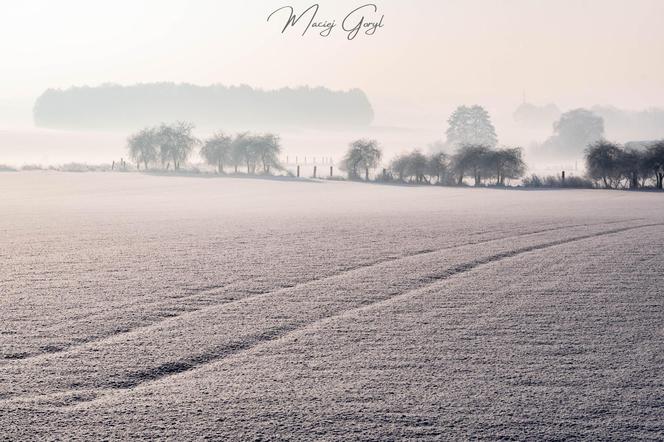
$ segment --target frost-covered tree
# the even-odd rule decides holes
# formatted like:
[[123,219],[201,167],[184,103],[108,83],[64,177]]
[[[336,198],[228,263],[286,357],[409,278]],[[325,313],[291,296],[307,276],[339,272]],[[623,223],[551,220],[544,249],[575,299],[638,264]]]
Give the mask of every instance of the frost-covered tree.
[[359,139],[351,143],[347,152],[342,161],[341,168],[347,171],[350,179],[355,179],[359,178],[359,171],[362,170],[365,172],[365,180],[369,181],[369,170],[377,167],[382,156],[382,152],[376,140]]
[[462,185],[464,177],[469,176],[473,178],[476,186],[481,185],[482,175],[483,171],[487,169],[488,157],[491,151],[489,147],[484,145],[471,144],[467,145],[463,145],[457,150],[452,159],[452,168],[457,178],[457,184]]
[[426,181],[426,176],[428,169],[428,161],[427,157],[418,150],[416,150],[408,155],[408,159],[407,163],[406,174],[414,180],[414,182],[419,184]]
[[622,175],[619,165],[623,155],[622,147],[617,144],[604,140],[600,140],[589,145],[586,151],[586,163],[587,173],[590,178],[596,181],[601,181],[606,188],[616,188],[622,179]]
[[409,160],[408,155],[399,155],[392,160],[389,167],[393,175],[400,181],[406,181],[407,177],[408,163]]
[[663,188],[664,174],[664,139],[656,142],[648,148],[645,158],[646,167],[655,173],[656,182],[656,186],[659,190]]
[[136,162],[138,168],[140,169],[140,164],[144,164],[144,169],[148,169],[150,163],[156,161],[158,154],[157,150],[158,146],[157,131],[153,128],[145,128],[133,134],[128,138],[127,143],[130,157]]
[[423,154],[419,150],[415,150],[409,153],[400,155],[394,158],[390,164],[390,171],[399,181],[415,183],[430,183],[435,180],[439,183],[443,182],[443,177],[447,169],[447,156],[443,153],[432,154],[428,156]]
[[236,173],[238,172],[238,168],[240,165],[247,164],[247,173],[249,173],[250,166],[248,164],[250,161],[250,156],[249,147],[252,141],[251,136],[247,131],[236,135],[233,139],[231,146],[230,159]]
[[497,143],[497,136],[489,114],[484,108],[478,105],[472,106],[459,106],[450,117],[448,120],[448,128],[446,132],[448,145],[457,148],[464,145],[482,145],[491,148],[495,147]]
[[163,124],[157,129],[156,134],[159,146],[160,156],[163,165],[172,162],[175,170],[179,170],[181,166],[188,158],[196,145],[201,142],[193,136],[194,124],[186,122],[177,122],[172,124]]
[[264,173],[269,173],[270,167],[275,168],[280,168],[281,166],[278,158],[281,151],[280,138],[273,134],[264,134],[262,135],[257,135],[252,137],[252,142],[251,149],[255,154],[258,161],[262,166]]
[[221,132],[217,132],[205,141],[200,151],[201,157],[205,160],[207,164],[217,167],[218,173],[224,173],[224,165],[230,162],[233,138]]
[[238,165],[243,164],[246,168],[247,174],[255,174],[256,169],[259,159],[259,150],[257,144],[257,137],[249,132],[246,132],[237,134],[232,143],[231,156],[236,172]]
[[446,153],[440,152],[431,154],[428,158],[427,165],[427,172],[432,182],[435,178],[437,184],[443,184],[446,180],[448,172],[449,166],[449,159]]
[[486,178],[493,177],[497,185],[504,185],[506,179],[516,179],[520,178],[524,175],[526,168],[522,155],[522,149],[517,147],[515,148],[503,148],[491,151],[487,153],[483,175]]

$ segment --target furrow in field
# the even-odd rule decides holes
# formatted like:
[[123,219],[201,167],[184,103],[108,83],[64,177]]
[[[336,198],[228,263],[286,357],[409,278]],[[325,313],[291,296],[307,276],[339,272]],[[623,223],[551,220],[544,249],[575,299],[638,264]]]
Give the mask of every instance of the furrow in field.
[[518,237],[492,243],[457,248],[452,255],[436,252],[406,258],[323,281],[274,293],[269,296],[258,296],[188,314],[168,322],[106,341],[101,345],[90,345],[62,355],[54,355],[27,362],[4,367],[2,374],[5,381],[1,394],[7,399],[73,404],[96,399],[108,391],[122,391],[198,368],[320,322],[406,295],[423,288],[482,266],[527,253],[603,236],[639,229],[664,225],[657,223],[609,229],[595,230],[589,233],[573,232],[548,232],[533,238]]
[[[38,352],[23,352],[17,355],[5,356],[5,360],[27,360],[44,356],[67,352],[82,346],[97,343],[127,333],[132,333],[187,314],[254,297],[269,295],[283,290],[296,288],[338,277],[393,261],[402,259],[448,251],[472,245],[480,245],[502,240],[583,227],[607,226],[617,224],[628,224],[643,220],[639,218],[608,222],[575,224],[534,229],[516,234],[508,234],[493,238],[472,240],[461,244],[435,249],[425,249],[396,256],[388,256],[361,264],[345,268],[338,272],[284,285],[271,290],[247,291],[238,283],[205,286],[198,288],[185,288],[182,295],[172,297],[167,301],[146,302],[140,298],[124,303],[115,309],[126,310],[139,306],[144,310],[168,312],[134,324],[127,324],[89,336],[81,338],[67,345],[48,346]],[[106,323],[114,319],[107,317],[113,313],[104,311],[86,315],[80,318],[92,323]],[[68,326],[59,325],[42,329],[42,333],[57,336]],[[187,300],[196,306],[189,308],[180,308],[172,303]]]

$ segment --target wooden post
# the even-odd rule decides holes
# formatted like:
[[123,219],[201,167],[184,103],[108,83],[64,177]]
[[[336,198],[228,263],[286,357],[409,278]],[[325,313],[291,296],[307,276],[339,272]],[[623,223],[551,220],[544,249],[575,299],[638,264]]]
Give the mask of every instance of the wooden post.
[[632,175],[632,186],[630,186],[634,189],[638,189],[639,185],[637,172],[633,172]]
[[333,166],[330,166],[330,177],[333,177]]
[[313,178],[316,178],[317,170],[317,166],[314,166],[313,169]]
[[300,167],[301,166],[297,165],[297,177],[300,177]]

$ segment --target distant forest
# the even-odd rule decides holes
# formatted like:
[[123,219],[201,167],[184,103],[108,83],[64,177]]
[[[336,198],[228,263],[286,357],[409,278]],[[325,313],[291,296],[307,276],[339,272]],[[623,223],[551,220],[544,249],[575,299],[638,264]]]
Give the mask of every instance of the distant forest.
[[96,87],[72,87],[68,89],[48,89],[36,100],[33,111],[35,124],[40,127],[74,129],[133,129],[166,121],[184,120],[194,122],[198,127],[218,126],[250,128],[254,127],[295,126],[313,127],[328,126],[368,126],[372,121],[374,116],[371,104],[362,90],[336,91],[321,87],[313,88],[305,87],[270,90],[255,89],[245,85],[228,87],[223,85],[199,86],[188,84],[155,83],[127,86],[107,84]]

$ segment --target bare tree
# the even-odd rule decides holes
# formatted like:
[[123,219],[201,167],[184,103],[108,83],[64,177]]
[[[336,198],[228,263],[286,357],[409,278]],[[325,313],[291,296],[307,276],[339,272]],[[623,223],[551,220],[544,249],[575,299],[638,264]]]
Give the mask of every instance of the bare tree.
[[247,170],[247,174],[252,174],[255,170],[255,154],[251,147],[253,143],[253,137],[249,132],[244,132],[236,135],[232,142],[231,157],[236,172],[239,165],[244,164]]
[[649,148],[645,156],[645,161],[649,169],[655,174],[656,182],[656,188],[661,190],[663,188],[664,174],[664,139],[656,142],[651,146]]
[[637,189],[645,184],[645,182],[651,174],[650,168],[647,165],[646,156],[646,152],[632,148],[627,148],[623,147],[617,161],[618,161],[617,168],[623,180],[627,183],[629,183],[629,188],[633,189]]
[[431,154],[428,158],[427,167],[427,174],[429,175],[431,182],[435,178],[437,184],[444,184],[446,180],[449,169],[449,158],[445,153],[441,152]]
[[342,168],[347,171],[350,179],[355,179],[359,178],[358,170],[365,170],[365,180],[369,181],[369,170],[377,167],[382,156],[382,153],[377,141],[373,140],[360,139],[351,143],[347,152],[342,161]]
[[452,159],[452,167],[454,172],[457,177],[457,184],[461,185],[465,176],[469,175],[474,178],[475,187],[481,185],[482,179],[482,173],[487,167],[487,157],[490,151],[490,147],[483,145],[463,145],[457,150]]
[[504,185],[506,179],[515,179],[520,178],[524,175],[526,167],[522,157],[522,148],[501,148],[503,149],[494,150],[487,152],[484,163],[485,167],[483,174],[485,178],[494,177],[496,185]]
[[200,154],[206,162],[210,165],[216,166],[219,174],[224,173],[224,165],[230,162],[233,138],[226,135],[222,132],[216,132],[213,136],[206,140],[201,149]]
[[157,131],[156,135],[159,146],[162,164],[172,161],[176,172],[188,158],[196,145],[200,144],[200,141],[192,135],[194,127],[193,123],[183,122],[177,122],[172,124],[162,124]]
[[251,147],[256,156],[258,161],[261,163],[264,173],[269,173],[270,167],[277,168],[281,167],[278,157],[281,152],[280,138],[273,134],[265,134],[252,137],[253,142]]
[[145,128],[132,135],[128,138],[127,143],[130,157],[137,163],[137,168],[140,169],[140,164],[144,164],[144,169],[147,170],[150,163],[154,162],[157,158],[158,139],[154,128]]
[[408,155],[399,155],[392,160],[389,167],[392,173],[396,176],[399,181],[405,181],[406,177],[406,173],[408,169],[408,162],[409,160]]
[[415,151],[409,154],[407,158],[408,159],[407,163],[406,172],[407,176],[412,179],[415,183],[420,184],[427,181],[426,176],[428,165],[428,161],[426,156],[422,154],[419,150],[415,150]]
[[586,150],[586,161],[587,173],[590,178],[596,181],[601,181],[606,188],[614,188],[618,186],[622,178],[622,176],[619,165],[623,153],[621,147],[617,144],[604,140],[600,140],[589,145]]

